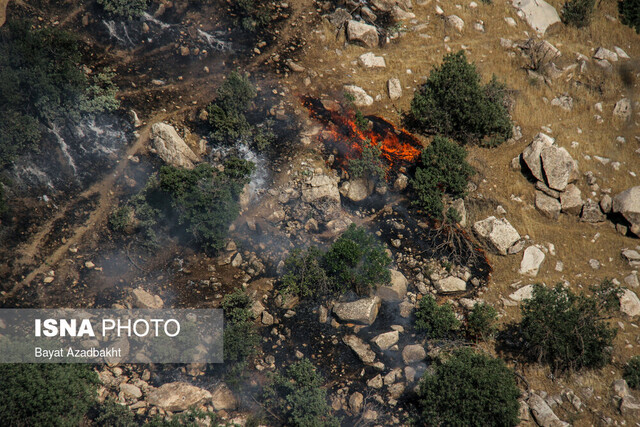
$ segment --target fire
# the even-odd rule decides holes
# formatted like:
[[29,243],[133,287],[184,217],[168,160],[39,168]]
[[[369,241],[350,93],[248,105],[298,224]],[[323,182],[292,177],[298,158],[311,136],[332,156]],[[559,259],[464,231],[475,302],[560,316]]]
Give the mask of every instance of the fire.
[[389,122],[379,117],[371,116],[366,117],[374,123],[368,130],[361,130],[356,123],[353,112],[345,113],[328,109],[318,100],[309,96],[304,96],[301,101],[308,108],[311,117],[324,124],[327,128],[321,133],[320,138],[327,148],[337,149],[339,155],[336,161],[340,167],[345,167],[350,159],[355,159],[361,157],[362,147],[368,144],[379,146],[381,150],[381,156],[385,159],[387,166],[387,174],[392,170],[396,171],[400,168],[413,165],[419,158],[422,148],[420,141],[404,129],[396,127]]

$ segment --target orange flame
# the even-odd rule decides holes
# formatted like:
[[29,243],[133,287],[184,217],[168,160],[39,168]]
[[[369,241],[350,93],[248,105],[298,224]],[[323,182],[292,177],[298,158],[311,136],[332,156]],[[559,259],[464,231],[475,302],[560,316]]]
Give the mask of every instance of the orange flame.
[[328,109],[318,100],[309,96],[303,96],[302,103],[308,108],[311,117],[326,125],[326,130],[320,134],[320,138],[327,146],[338,150],[340,157],[337,161],[340,166],[344,167],[350,159],[360,158],[363,145],[370,144],[380,147],[382,157],[387,161],[387,172],[412,165],[418,160],[422,149],[420,141],[414,136],[402,128],[398,128],[389,122],[379,117],[373,116],[366,117],[374,123],[370,129],[362,130],[356,123],[353,113],[344,113]]

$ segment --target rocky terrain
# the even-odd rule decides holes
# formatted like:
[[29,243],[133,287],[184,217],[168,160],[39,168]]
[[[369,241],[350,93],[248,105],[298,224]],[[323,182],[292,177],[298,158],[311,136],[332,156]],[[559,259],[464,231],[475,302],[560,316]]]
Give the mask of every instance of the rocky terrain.
[[[577,30],[560,22],[561,1],[468,2],[425,0],[311,1],[274,2],[275,31],[248,35],[236,28],[226,2],[151,1],[147,15],[121,23],[105,20],[91,2],[9,2],[6,14],[76,31],[89,48],[92,68],[107,66],[116,71],[120,109],[106,122],[61,131],[48,157],[20,159],[9,173],[18,185],[9,193],[15,205],[12,218],[2,222],[1,307],[159,308],[164,307],[219,308],[225,296],[241,288],[251,297],[251,313],[261,341],[240,385],[228,384],[221,366],[99,365],[99,400],[114,399],[141,417],[172,416],[194,406],[217,415],[219,421],[243,425],[258,418],[264,425],[285,425],[261,404],[260,391],[272,374],[297,361],[308,358],[324,377],[330,409],[346,425],[409,425],[416,412],[414,399],[420,379],[451,344],[429,339],[414,328],[415,313],[422,299],[433,295],[440,304],[449,302],[463,323],[475,305],[484,302],[497,309],[499,329],[521,320],[521,304],[532,297],[535,282],[581,292],[606,279],[622,287],[614,316],[606,321],[617,328],[609,365],[559,375],[546,365],[522,362],[492,340],[480,341],[459,338],[464,344],[505,360],[518,379],[521,426],[640,425],[640,391],[631,389],[622,377],[626,362],[640,353],[640,179],[640,142],[637,86],[640,52],[639,35],[619,21],[616,4],[599,2],[590,25]],[[248,149],[239,153],[257,166],[239,201],[240,210],[220,251],[207,253],[178,235],[167,235],[155,250],[147,251],[132,233],[115,234],[109,226],[111,212],[142,190],[151,174],[165,164],[187,169],[206,162],[219,169],[226,154],[206,131],[209,104],[227,74],[236,69],[249,72],[257,88],[256,105],[273,121],[279,140],[271,152]],[[411,205],[410,177],[422,147],[429,146],[431,138],[404,130],[403,114],[410,110],[413,94],[446,53],[463,50],[486,82],[493,74],[508,87],[513,136],[498,147],[466,146],[474,172],[465,198],[447,201],[460,215],[461,242],[457,246]],[[367,228],[384,246],[392,261],[389,282],[366,296],[349,293],[316,301],[284,296],[279,292],[287,256],[297,248],[328,247],[353,224]],[[348,117],[355,108],[372,121],[364,136],[392,141],[400,152],[384,152],[390,165],[383,183],[349,176],[339,144],[345,125],[331,114]],[[90,140],[108,148],[89,155],[80,142]]]

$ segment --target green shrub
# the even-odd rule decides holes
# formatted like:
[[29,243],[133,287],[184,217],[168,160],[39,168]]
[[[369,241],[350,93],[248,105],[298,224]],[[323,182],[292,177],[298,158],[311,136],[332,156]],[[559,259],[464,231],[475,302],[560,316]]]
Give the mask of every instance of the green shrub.
[[595,0],[570,0],[565,2],[562,9],[562,20],[565,24],[580,28],[587,26],[590,24],[595,5]]
[[354,158],[349,160],[349,170],[353,178],[358,178],[363,177],[369,179],[380,180],[384,180],[386,173],[381,157],[382,152],[379,144],[373,144],[369,139],[360,144],[361,148],[361,154],[359,158]]
[[204,425],[212,427],[217,427],[221,426],[216,420],[216,414],[211,412],[206,412],[193,408],[181,413],[172,415],[169,420],[159,416],[153,418],[144,424],[145,427],[200,427]]
[[600,287],[593,288],[594,296],[577,295],[560,285],[553,288],[546,288],[538,284],[534,286],[532,298],[524,301],[521,308],[522,316],[520,327],[524,354],[530,361],[548,364],[555,371],[578,370],[584,367],[591,368],[601,367],[609,361],[610,355],[608,349],[612,344],[617,332],[615,328],[608,325],[605,321],[616,305],[616,297],[619,293],[619,288],[614,287],[610,282],[604,282]]
[[94,423],[97,425],[115,427],[135,427],[139,425],[135,420],[133,412],[123,405],[117,403],[112,399],[109,398],[99,405],[97,405],[97,414],[93,418]]
[[330,281],[322,265],[323,252],[315,247],[311,247],[306,251],[299,249],[294,250],[285,260],[284,273],[282,277],[282,287],[281,292],[285,295],[295,295],[303,298],[308,297],[315,298],[327,294],[330,289]]
[[115,97],[116,88],[111,81],[112,74],[99,72],[90,83],[80,67],[81,59],[77,39],[70,33],[57,28],[47,28],[35,29],[26,21],[10,21],[0,29],[0,118],[0,170],[12,163],[19,155],[39,149],[43,128],[52,126],[67,119],[77,120],[84,114],[113,110],[119,106]]
[[467,326],[468,331],[471,336],[484,340],[492,337],[496,331],[496,327],[495,323],[497,318],[497,311],[492,306],[485,303],[477,303],[468,315]]
[[271,15],[272,11],[272,5],[267,2],[259,0],[237,0],[232,3],[232,7],[235,13],[239,15],[239,19],[240,23],[245,30],[252,32],[257,32],[264,29],[273,21]]
[[467,153],[464,148],[445,138],[436,136],[430,145],[422,151],[420,165],[416,170],[415,176],[411,183],[416,196],[411,204],[422,209],[430,216],[437,219],[442,219],[443,204],[442,199],[443,194],[447,193],[453,198],[465,197],[468,182],[474,171],[466,160]]
[[336,240],[324,256],[324,267],[327,274],[331,279],[335,289],[340,292],[352,290],[361,295],[368,294],[378,286],[389,283],[391,279],[389,268],[392,260],[386,253],[384,248],[371,233],[362,227],[351,224],[347,230]]
[[229,385],[233,387],[237,385],[242,378],[247,364],[247,359],[255,354],[256,348],[260,342],[260,338],[253,323],[253,314],[251,310],[252,302],[251,298],[241,289],[236,289],[233,293],[225,295],[221,305],[224,311],[225,321],[225,327],[223,339],[224,360],[227,365],[226,379]]
[[624,378],[632,389],[640,389],[640,356],[633,356],[625,366],[623,376]]
[[265,400],[269,406],[282,415],[286,425],[300,427],[325,427],[340,426],[339,420],[330,415],[331,409],[327,403],[326,390],[321,388],[323,380],[308,359],[304,359],[289,366],[284,374],[276,373],[272,378],[271,384],[265,388]]
[[96,395],[96,388],[99,381],[97,375],[89,365],[75,364],[0,364],[0,392],[2,396],[0,400],[0,415],[3,425],[54,426],[65,426],[74,427],[80,424],[84,416],[93,405]]
[[98,4],[102,5],[106,12],[113,16],[126,19],[131,20],[142,15],[147,9],[149,1],[147,0],[98,0]]
[[512,134],[512,124],[504,104],[505,86],[497,82],[495,75],[487,85],[481,85],[480,76],[473,64],[468,63],[464,51],[445,55],[442,65],[432,70],[427,80],[415,93],[407,119],[411,126],[426,134],[440,134],[454,138],[464,143],[471,142],[485,142],[498,143],[510,138]]
[[238,288],[233,293],[225,295],[222,301],[221,305],[224,311],[225,317],[226,320],[233,323],[238,323],[252,320],[253,316],[251,310],[252,303],[251,298],[243,290]]
[[636,33],[640,33],[640,0],[619,0],[618,3],[618,8],[620,16],[621,22],[626,25],[630,27],[635,29]]
[[209,164],[200,164],[191,170],[167,166],[162,167],[159,174],[159,187],[171,196],[171,202],[173,209],[177,212],[180,223],[185,225],[186,229],[205,250],[214,252],[220,250],[224,245],[229,226],[239,214],[238,199],[245,184],[249,182],[249,176],[255,167],[253,163],[240,159],[234,158],[225,162],[223,172],[216,172]]
[[460,327],[460,322],[456,317],[451,305],[448,302],[442,305],[438,305],[434,297],[430,295],[425,295],[420,301],[417,309],[415,313],[416,318],[415,325],[416,330],[426,333],[427,337],[431,339],[449,339],[454,337]]
[[113,212],[109,218],[109,225],[112,230],[117,232],[121,232],[131,225],[131,220],[133,212],[132,207],[125,205],[113,211]]
[[418,393],[418,405],[421,411],[419,417],[419,425],[436,426],[516,426],[519,422],[519,401],[520,391],[517,387],[513,373],[502,360],[476,353],[469,349],[460,349],[453,353],[448,360],[436,364],[433,374],[426,374],[421,380]]

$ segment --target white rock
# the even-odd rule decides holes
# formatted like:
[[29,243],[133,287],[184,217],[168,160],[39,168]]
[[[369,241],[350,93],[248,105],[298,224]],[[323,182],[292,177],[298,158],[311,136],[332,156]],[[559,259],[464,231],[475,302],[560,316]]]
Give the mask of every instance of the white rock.
[[621,98],[615,105],[613,113],[614,117],[624,120],[628,120],[631,115],[632,110],[631,109],[631,101],[627,98]]
[[619,59],[630,59],[629,55],[621,48],[617,46],[615,46],[614,49]]
[[423,346],[419,344],[415,344],[413,345],[409,345],[405,346],[402,352],[402,357],[406,365],[410,364],[424,360],[426,356],[426,352]]
[[463,32],[464,26],[464,22],[461,18],[456,15],[451,15],[446,18],[446,20],[447,24],[454,28],[459,32]]
[[391,279],[391,283],[388,285],[383,285],[378,287],[377,292],[377,296],[381,298],[384,301],[390,302],[403,300],[407,292],[407,288],[408,282],[405,276],[400,272],[394,269],[390,269]]
[[627,315],[633,317],[640,315],[640,300],[636,294],[636,293],[626,288],[620,297],[620,309],[622,313]]
[[543,0],[512,0],[512,5],[521,12],[520,16],[527,22],[530,27],[540,34],[544,34],[549,27],[561,21],[556,9],[548,3]]
[[190,169],[194,167],[194,163],[198,161],[198,157],[177,133],[174,127],[165,123],[155,123],[151,129],[151,134],[153,141],[153,147],[160,158],[166,163],[172,166],[186,168]]
[[344,88],[345,92],[351,95],[355,98],[354,103],[355,105],[360,107],[367,106],[371,106],[374,101],[372,97],[365,92],[365,90],[360,87],[353,85],[345,85]]
[[520,235],[510,223],[504,218],[498,219],[493,216],[490,216],[484,220],[474,223],[473,228],[474,233],[492,250],[502,255],[506,255],[509,248],[520,239]]
[[158,388],[151,390],[147,395],[147,400],[150,405],[156,406],[166,411],[176,412],[180,412],[185,410],[192,406],[198,405],[210,400],[213,395],[208,391],[184,382],[174,382],[165,384]]
[[399,99],[402,95],[402,87],[399,79],[395,78],[388,79],[387,86],[389,98],[392,100],[395,100]]
[[379,38],[376,27],[365,23],[353,20],[349,20],[347,27],[347,37],[350,42],[357,42],[371,48],[378,46]]
[[540,181],[544,181],[544,173],[542,167],[541,154],[544,149],[553,145],[555,141],[553,138],[543,133],[538,133],[530,144],[523,150],[522,155],[523,160],[530,170],[534,177]]
[[381,350],[387,350],[398,342],[399,338],[399,331],[392,331],[390,332],[383,333],[375,337],[371,341]]
[[373,52],[369,52],[363,54],[359,56],[358,61],[364,68],[386,68],[386,63],[384,57],[380,56],[376,56]]
[[578,166],[576,161],[572,157],[565,148],[553,145],[542,149],[540,156],[543,170],[545,174],[546,181],[549,187],[559,191],[563,191],[569,183],[574,182],[579,176]]
[[435,284],[436,289],[440,292],[445,294],[448,293],[460,292],[466,290],[466,281],[454,276],[450,276],[445,278],[438,280]]
[[356,322],[371,325],[375,320],[382,300],[377,296],[372,298],[367,298],[345,303],[338,303],[333,307],[333,311],[339,319],[345,322]]
[[608,49],[601,47],[599,47],[593,56],[595,59],[602,60],[606,60],[611,62],[615,62],[618,61],[618,55],[614,52]]
[[134,307],[142,309],[159,309],[163,307],[163,302],[161,298],[157,295],[153,295],[141,288],[135,288],[131,292],[133,299],[133,303]]
[[537,276],[540,266],[545,258],[545,254],[538,247],[534,246],[529,246],[525,251],[520,265],[519,274],[525,275],[533,277]]
[[517,25],[516,21],[511,17],[505,17],[504,20],[510,28],[511,27],[516,27]]
[[344,343],[348,345],[358,356],[363,362],[369,364],[375,362],[376,355],[367,344],[355,335],[347,335],[343,337]]

